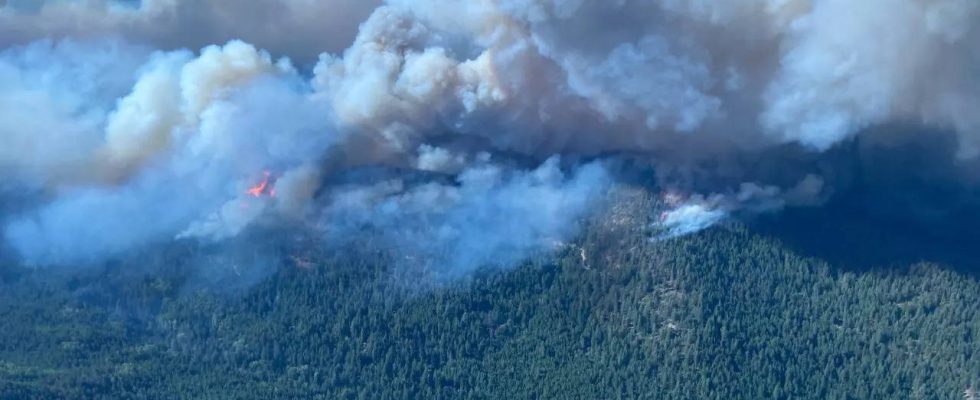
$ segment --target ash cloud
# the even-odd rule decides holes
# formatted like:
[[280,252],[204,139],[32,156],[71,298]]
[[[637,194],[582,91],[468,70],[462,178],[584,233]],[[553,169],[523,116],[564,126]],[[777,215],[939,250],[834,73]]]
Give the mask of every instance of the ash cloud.
[[[11,0],[0,12],[0,174],[35,206],[4,207],[4,238],[22,257],[32,263],[62,265],[97,263],[134,249],[177,241],[216,243],[239,240],[261,226],[293,226],[318,232],[329,243],[371,234],[386,247],[423,263],[449,265],[446,275],[469,272],[485,264],[512,264],[574,237],[582,219],[601,208],[604,190],[620,180],[613,165],[624,158],[644,167],[655,186],[677,200],[661,221],[669,237],[695,232],[733,215],[769,212],[787,207],[818,206],[851,189],[861,160],[876,152],[852,150],[857,142],[885,151],[908,142],[929,145],[940,137],[952,137],[951,152],[929,153],[927,163],[966,194],[977,184],[970,171],[980,149],[980,81],[974,76],[980,65],[980,4],[970,0],[885,0],[858,4],[841,0],[769,0],[715,1],[391,0],[384,2],[265,0],[255,2],[151,0],[127,2],[105,0],[22,2]],[[346,180],[371,169],[383,171],[384,179]],[[880,179],[911,173],[905,169],[882,167]]]

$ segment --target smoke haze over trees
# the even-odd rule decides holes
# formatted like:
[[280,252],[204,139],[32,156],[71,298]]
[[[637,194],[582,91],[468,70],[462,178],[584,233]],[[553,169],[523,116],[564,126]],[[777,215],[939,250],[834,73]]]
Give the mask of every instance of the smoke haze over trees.
[[980,1],[959,0],[0,0],[0,400],[160,398],[692,398],[953,398],[980,389],[980,269],[976,249],[980,199]]
[[[97,264],[125,253],[182,239],[206,243],[231,241],[255,226],[290,226],[335,238],[376,232],[409,255],[434,257],[422,242],[436,242],[465,271],[497,254],[511,263],[574,237],[579,220],[602,203],[603,188],[641,174],[675,204],[663,217],[670,236],[695,231],[731,215],[821,205],[859,187],[913,193],[942,186],[944,201],[968,209],[975,204],[976,166],[980,133],[980,83],[973,74],[980,66],[980,6],[970,0],[886,0],[856,4],[848,1],[754,0],[731,2],[650,0],[607,2],[526,0],[452,2],[438,0],[373,2],[280,0],[250,2],[150,0],[12,1],[0,10],[0,121],[4,241],[24,262],[44,266]],[[908,200],[894,214],[933,221],[930,199]],[[916,168],[867,162],[877,154],[921,154]],[[522,223],[487,231],[484,216]],[[429,240],[404,241],[414,233]]]

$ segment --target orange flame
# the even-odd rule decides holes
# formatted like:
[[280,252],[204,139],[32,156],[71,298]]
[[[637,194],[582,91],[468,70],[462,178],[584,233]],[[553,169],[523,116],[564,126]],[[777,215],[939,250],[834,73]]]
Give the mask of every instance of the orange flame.
[[272,186],[271,177],[271,173],[268,171],[264,171],[263,174],[264,176],[261,182],[249,188],[245,193],[253,197],[260,197],[264,195],[267,195],[271,197],[275,197],[275,190]]

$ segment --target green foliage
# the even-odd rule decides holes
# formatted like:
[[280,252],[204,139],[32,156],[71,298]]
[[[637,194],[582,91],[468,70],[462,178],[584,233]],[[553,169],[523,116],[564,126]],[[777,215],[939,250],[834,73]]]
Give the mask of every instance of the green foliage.
[[605,399],[648,398],[695,399],[767,398],[818,399],[955,398],[980,379],[980,283],[973,277],[929,264],[862,272],[836,270],[820,260],[796,255],[782,244],[739,227],[716,229],[686,238],[654,243],[638,232],[616,232],[596,227],[550,260],[534,262],[508,272],[488,272],[464,283],[422,289],[394,279],[390,261],[383,256],[321,257],[315,268],[287,268],[238,297],[177,291],[178,283],[152,276],[112,301],[94,302],[59,285],[22,277],[0,289],[0,399],[94,398],[207,399],[392,399],[425,398],[480,399],[513,398]]

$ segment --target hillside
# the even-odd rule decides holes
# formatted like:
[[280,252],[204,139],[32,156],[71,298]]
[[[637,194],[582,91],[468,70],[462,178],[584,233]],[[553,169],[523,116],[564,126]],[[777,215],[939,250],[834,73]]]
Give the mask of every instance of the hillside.
[[369,251],[340,255],[317,251],[303,256],[313,261],[283,268],[251,288],[229,292],[190,290],[177,274],[120,278],[118,268],[69,279],[47,278],[42,272],[6,267],[0,297],[0,399],[95,398],[286,398],[404,399],[409,398],[554,398],[573,399],[658,398],[683,399],[779,398],[810,399],[960,398],[965,389],[980,386],[980,282],[967,271],[929,262],[843,268],[839,259],[828,262],[777,229],[735,222],[680,239],[652,242],[646,229],[651,200],[636,194],[595,221],[576,244],[566,244],[555,256],[536,259],[510,271],[485,271],[472,279],[434,286],[408,284],[394,271],[390,257]]

